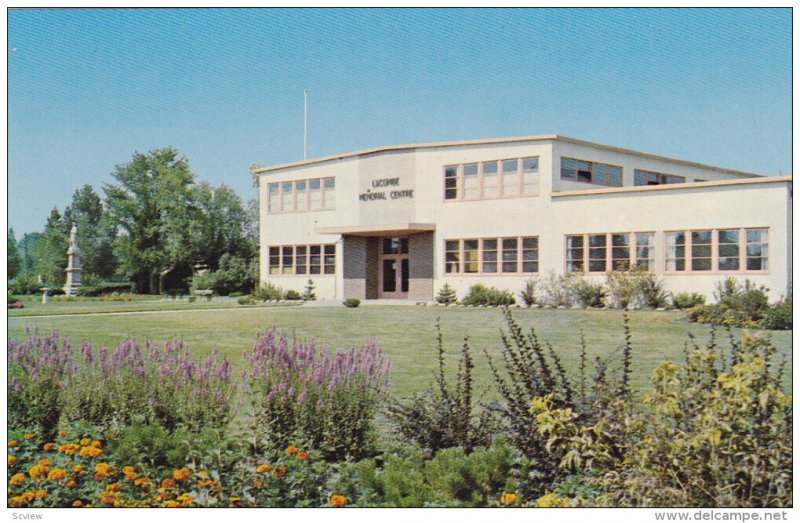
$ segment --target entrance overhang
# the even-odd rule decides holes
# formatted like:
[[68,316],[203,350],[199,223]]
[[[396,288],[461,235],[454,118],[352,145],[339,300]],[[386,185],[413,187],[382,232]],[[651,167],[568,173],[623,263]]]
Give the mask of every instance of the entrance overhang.
[[336,234],[352,236],[374,237],[381,236],[402,236],[435,231],[435,224],[425,223],[410,223],[379,225],[350,226],[336,227],[324,227],[316,228],[315,232],[318,234]]

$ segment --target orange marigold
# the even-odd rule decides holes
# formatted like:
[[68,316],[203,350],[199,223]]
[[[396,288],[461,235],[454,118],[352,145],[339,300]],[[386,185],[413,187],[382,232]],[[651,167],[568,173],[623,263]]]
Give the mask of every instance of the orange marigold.
[[184,493],[177,497],[176,500],[184,507],[190,507],[194,500],[192,496],[188,493]]
[[172,474],[172,478],[177,481],[184,481],[189,478],[190,472],[186,467],[174,470]]
[[207,479],[198,483],[197,486],[201,488],[212,486],[216,483],[215,482],[209,479]]
[[50,460],[45,458],[46,459],[42,459],[37,463],[42,467],[48,469],[52,463]]
[[81,500],[76,500],[72,503],[72,507],[80,507],[83,505]]
[[237,497],[230,497],[229,500],[233,507],[234,506],[238,506],[239,502],[240,504],[241,499]]
[[164,507],[169,508],[178,508],[181,506],[179,502],[174,500],[169,500],[164,503]]
[[89,446],[92,440],[89,438],[82,438],[79,443],[83,446]]
[[287,471],[285,467],[281,465],[272,471],[272,475],[276,478],[280,478],[284,476],[285,475]]
[[162,480],[161,485],[162,488],[174,488],[175,486],[175,482],[172,478],[167,478]]
[[113,474],[114,470],[112,466],[107,463],[103,462],[101,462],[96,464],[95,468],[95,472],[106,474]]
[[80,446],[74,443],[70,443],[66,444],[60,445],[58,450],[63,453],[67,455],[73,455],[80,450]]
[[272,469],[272,467],[268,464],[262,464],[257,467],[257,473],[261,474],[264,473],[269,473]]
[[46,452],[49,452],[53,450],[55,446],[54,443],[47,443],[43,446],[43,450]]
[[62,437],[66,437],[67,436],[67,432],[64,430],[59,430],[58,433],[58,435]]
[[95,440],[91,442],[90,446],[97,448],[100,448],[101,446],[101,442],[97,440]]
[[66,487],[71,488],[72,488],[78,485],[77,484],[74,479],[69,479],[66,483]]
[[500,503],[507,505],[511,505],[515,503],[517,499],[517,498],[516,494],[512,493],[504,493],[500,498]]
[[297,453],[296,458],[301,461],[305,462],[308,461],[309,457],[309,453],[307,452],[301,451]]
[[134,467],[130,466],[124,466],[122,469],[122,473],[127,475],[130,474],[135,473],[135,471]]
[[28,472],[31,478],[36,480],[43,479],[46,477],[48,470],[40,465],[37,464],[30,467]]
[[16,440],[12,440],[8,441],[8,447],[14,447],[18,444]]
[[85,468],[84,466],[79,464],[80,465],[75,465],[72,470],[73,473],[78,474],[84,472]]
[[256,481],[253,483],[253,487],[256,489],[260,489],[259,488],[263,487],[263,483],[260,481]]
[[293,455],[297,453],[298,452],[298,448],[294,446],[290,446],[286,448],[286,453],[290,455]]
[[41,500],[45,498],[47,494],[47,491],[40,489],[35,492],[35,498],[39,500]]
[[8,506],[12,508],[18,508],[23,506],[27,503],[23,497],[21,496],[15,496],[8,499]]
[[340,495],[332,495],[330,498],[329,502],[332,507],[342,507],[346,506],[347,502],[347,500],[344,496]]
[[35,492],[31,491],[24,492],[21,496],[25,501],[29,503],[31,501],[35,498]]
[[140,477],[135,480],[134,483],[135,486],[140,487],[144,489],[148,489],[151,486],[149,478],[145,477]]
[[96,458],[102,456],[103,452],[101,449],[91,446],[85,446],[81,448],[79,455],[82,457]]
[[8,455],[7,460],[7,466],[10,467],[14,466],[16,464],[17,460],[17,458],[16,457],[12,455]]
[[123,486],[119,483],[112,483],[106,486],[106,491],[111,492],[119,492]]
[[104,481],[106,478],[107,480],[107,474],[99,472],[96,472],[93,477],[94,477],[95,481]]
[[22,484],[26,479],[26,478],[25,474],[21,473],[17,473],[13,475],[9,481],[10,485],[18,486]]
[[33,439],[34,435],[31,433],[27,433],[24,435],[24,439],[29,440]]
[[48,476],[48,480],[54,481],[58,481],[62,479],[66,478],[67,474],[66,470],[58,468],[49,471]]
[[105,505],[114,506],[118,506],[119,502],[119,494],[116,492],[106,492],[108,491],[99,493],[99,501]]

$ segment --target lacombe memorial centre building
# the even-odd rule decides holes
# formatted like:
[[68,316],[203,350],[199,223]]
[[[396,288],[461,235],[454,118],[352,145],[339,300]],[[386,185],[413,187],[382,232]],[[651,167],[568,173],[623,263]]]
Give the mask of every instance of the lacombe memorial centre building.
[[710,302],[717,283],[729,275],[768,286],[772,301],[786,294],[791,284],[792,182],[789,176],[762,176],[588,142],[559,135],[389,146],[269,167],[254,166],[251,171],[259,180],[260,216],[260,278],[283,288],[302,291],[310,278],[314,282],[318,299],[403,299],[430,302],[446,282],[463,298],[476,282],[518,293],[531,276],[570,272],[601,280],[611,270],[639,267],[659,274],[669,292],[702,292]]

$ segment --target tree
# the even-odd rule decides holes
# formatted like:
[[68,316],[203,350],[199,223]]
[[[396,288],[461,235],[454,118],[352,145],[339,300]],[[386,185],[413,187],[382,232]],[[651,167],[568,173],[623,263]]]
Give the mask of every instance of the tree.
[[195,176],[190,169],[188,160],[172,148],[154,150],[145,154],[136,152],[129,163],[116,166],[113,176],[117,183],[104,185],[108,212],[113,222],[121,231],[114,243],[120,258],[119,271],[135,282],[140,293],[159,293],[161,279],[177,269],[191,266],[192,258],[196,251],[196,243],[192,241],[192,235],[197,229],[199,209],[194,205]]
[[252,241],[249,229],[251,229],[249,211],[243,205],[241,200],[234,190],[223,184],[216,189],[206,182],[200,182],[196,189],[196,203],[199,214],[194,215],[199,221],[196,225],[197,231],[195,247],[195,258],[214,270],[219,269],[221,257],[225,254],[248,260],[253,256],[257,249],[257,243]]
[[108,279],[114,275],[117,265],[116,257],[113,251],[113,243],[117,232],[116,228],[107,212],[103,208],[102,201],[89,183],[75,191],[71,204],[65,211],[64,216],[67,223],[75,223],[77,227],[77,242],[81,251],[81,263],[84,274],[92,274],[104,279]]
[[17,243],[13,229],[10,228],[7,233],[7,278],[10,279],[15,277],[20,272],[21,266],[21,260],[19,252],[17,248]]
[[33,252],[37,242],[41,237],[43,233],[37,232],[32,233],[25,233],[22,238],[18,241],[17,246],[22,262],[21,270],[25,273],[32,271],[34,267],[35,258]]
[[60,286],[64,284],[66,276],[65,271],[67,264],[67,253],[70,224],[65,221],[57,208],[53,208],[45,226],[44,231],[33,249],[34,271],[41,276],[44,284],[50,286]]

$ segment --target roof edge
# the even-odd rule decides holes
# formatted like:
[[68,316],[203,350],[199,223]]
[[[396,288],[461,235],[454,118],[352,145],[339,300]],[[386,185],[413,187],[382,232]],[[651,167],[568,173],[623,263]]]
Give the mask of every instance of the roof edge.
[[705,182],[697,182],[659,185],[651,186],[642,186],[611,188],[556,192],[551,193],[552,198],[567,197],[574,197],[594,195],[628,193],[634,193],[660,191],[677,190],[685,190],[709,187],[719,187],[741,185],[768,184],[769,183],[792,183],[792,176],[780,176],[778,177],[761,177],[737,180],[721,180]]

